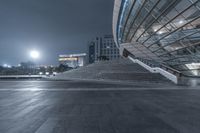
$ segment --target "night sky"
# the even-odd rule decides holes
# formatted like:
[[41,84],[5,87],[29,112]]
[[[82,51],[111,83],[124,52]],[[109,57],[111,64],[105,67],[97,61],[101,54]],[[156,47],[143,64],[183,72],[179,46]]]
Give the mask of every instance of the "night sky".
[[59,54],[65,54],[73,53],[86,52],[88,43],[91,39],[98,35],[108,34],[112,34],[112,14],[113,10],[114,0],[0,0],[0,65],[6,63],[12,65],[16,65],[22,61],[26,61],[31,60],[29,54],[30,50],[34,49],[39,50],[41,54],[41,58],[36,62],[39,64],[56,64],[58,63],[57,59]]

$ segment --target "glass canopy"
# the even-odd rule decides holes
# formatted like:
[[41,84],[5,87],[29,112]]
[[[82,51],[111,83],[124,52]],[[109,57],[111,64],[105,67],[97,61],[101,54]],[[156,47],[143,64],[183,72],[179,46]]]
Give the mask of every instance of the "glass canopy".
[[121,0],[121,6],[120,11],[118,17],[118,22],[116,26],[116,37],[117,43],[120,47],[125,46],[125,48],[135,56],[140,57],[160,63],[167,65],[187,75],[200,76],[200,0]]

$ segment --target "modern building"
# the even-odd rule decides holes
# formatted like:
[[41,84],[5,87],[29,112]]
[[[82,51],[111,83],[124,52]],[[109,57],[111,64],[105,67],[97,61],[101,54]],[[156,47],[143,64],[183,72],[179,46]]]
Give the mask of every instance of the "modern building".
[[73,54],[63,55],[59,55],[59,63],[65,65],[66,65],[73,68],[81,67],[85,65],[86,63],[86,55],[88,54],[84,53],[79,53],[81,54]]
[[158,66],[166,66],[171,69],[175,70],[186,76],[200,76],[200,0],[115,0],[115,3],[113,15],[113,31],[114,39],[116,43],[120,50],[120,54],[126,56],[131,56],[144,62],[153,62],[153,64],[158,64]]
[[88,57],[89,55],[88,59],[89,64],[90,63],[94,63],[95,61],[95,43],[94,42],[90,42],[89,46],[88,49],[89,47],[88,52]]
[[102,37],[96,37],[96,39],[94,39],[94,40],[90,42],[89,47],[88,53],[89,57],[89,63],[92,63],[96,61],[103,60],[111,60],[120,58],[119,50],[116,45],[113,39],[113,36],[111,35],[106,35]]

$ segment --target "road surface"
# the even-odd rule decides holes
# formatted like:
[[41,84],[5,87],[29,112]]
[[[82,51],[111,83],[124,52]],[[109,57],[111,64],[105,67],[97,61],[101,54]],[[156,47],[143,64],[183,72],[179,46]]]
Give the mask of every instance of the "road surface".
[[147,85],[138,83],[134,85],[113,84],[96,82],[82,81],[19,81],[0,81],[0,133],[199,133],[200,129],[200,90],[188,87],[184,88],[180,86],[170,86],[167,88],[162,88],[162,85]]

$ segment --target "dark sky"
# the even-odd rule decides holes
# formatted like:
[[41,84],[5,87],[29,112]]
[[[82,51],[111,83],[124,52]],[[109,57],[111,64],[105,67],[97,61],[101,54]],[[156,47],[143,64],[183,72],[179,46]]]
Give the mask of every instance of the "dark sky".
[[30,50],[35,49],[39,50],[41,54],[41,57],[38,61],[39,64],[57,64],[57,58],[59,54],[65,54],[83,52],[87,52],[87,42],[93,38],[97,35],[110,34],[112,33],[112,16],[114,0],[0,0],[0,65],[7,63],[13,65],[17,64],[21,61],[26,61],[30,60],[29,53]]

